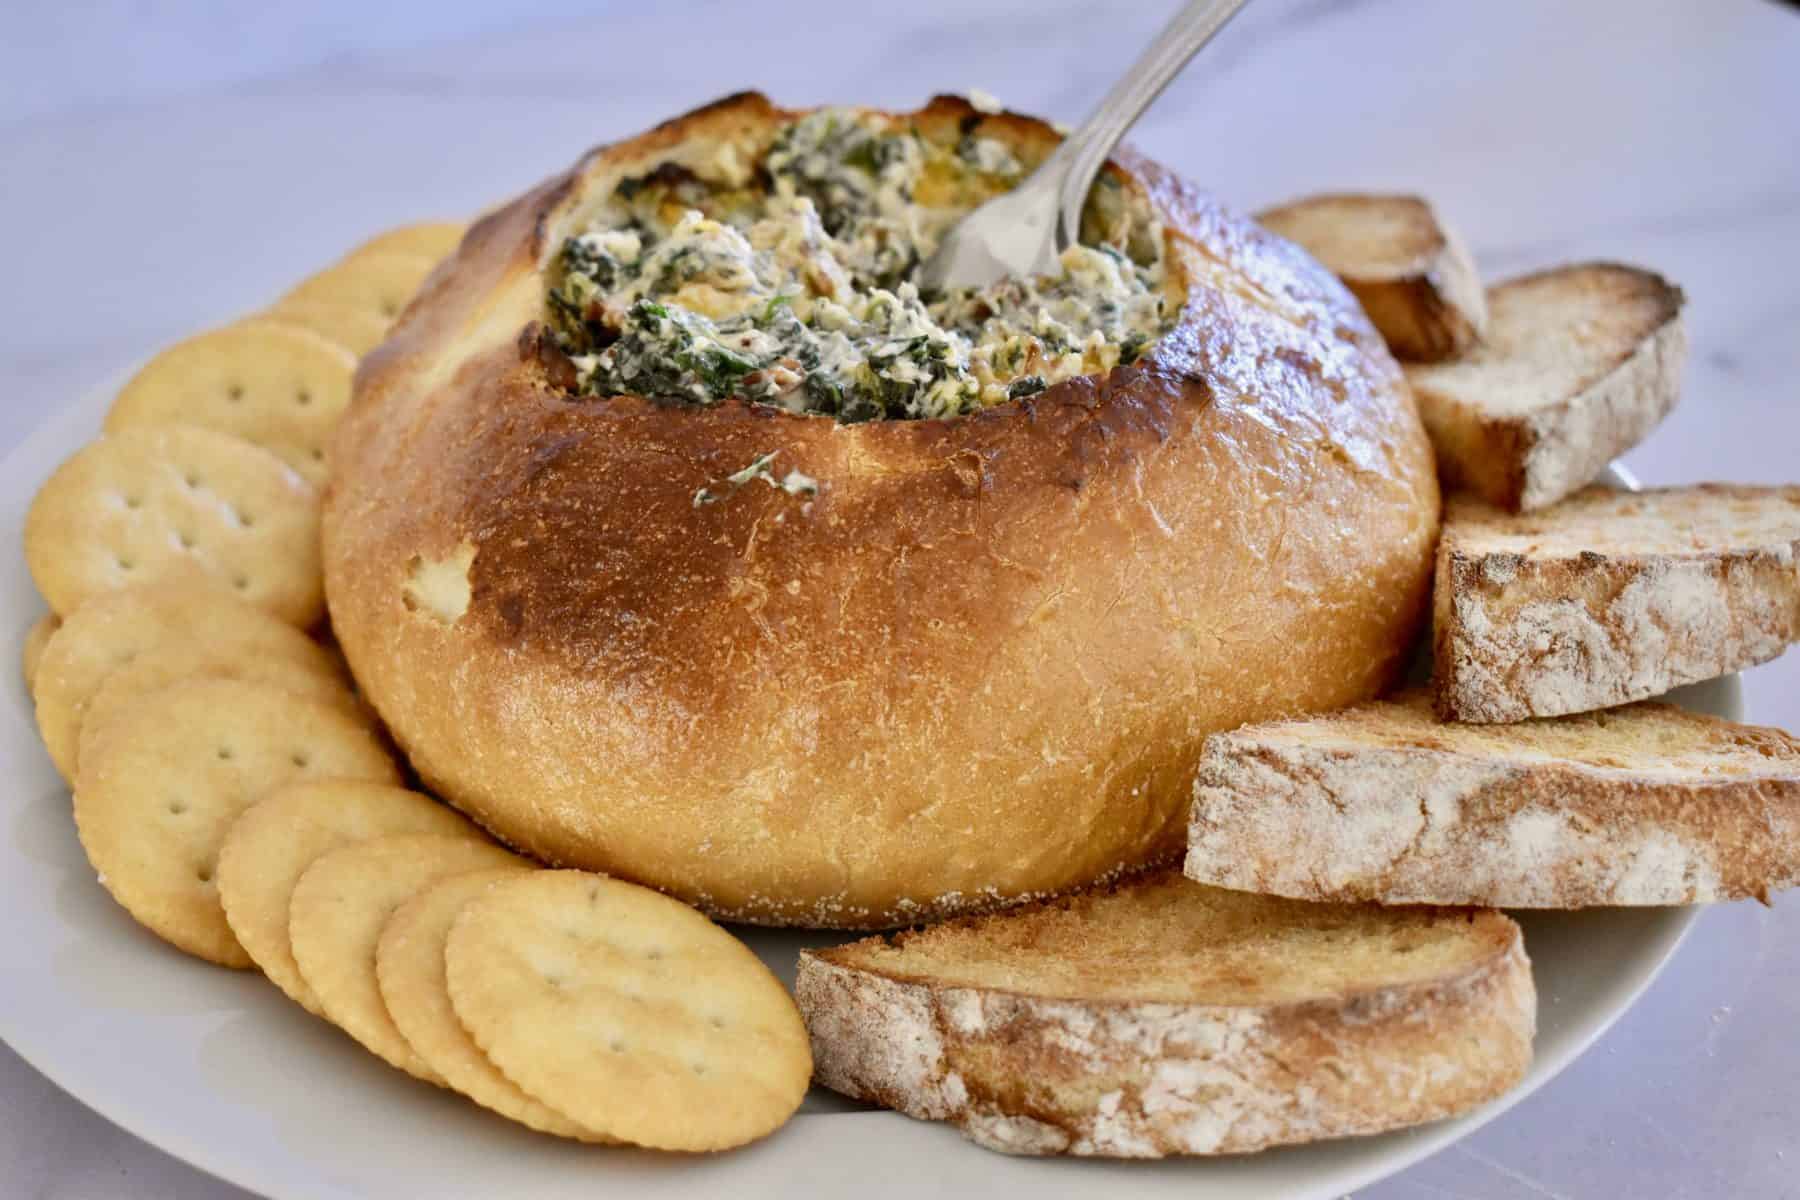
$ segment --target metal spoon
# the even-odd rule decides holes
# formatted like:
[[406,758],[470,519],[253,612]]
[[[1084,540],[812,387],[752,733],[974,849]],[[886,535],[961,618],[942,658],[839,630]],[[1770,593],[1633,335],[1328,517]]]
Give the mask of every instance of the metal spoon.
[[1061,252],[1078,240],[1082,210],[1094,179],[1111,150],[1160,92],[1243,5],[1246,0],[1189,0],[1129,71],[1114,86],[1089,117],[1020,186],[980,206],[952,227],[919,274],[919,286],[929,291],[988,285],[1006,276],[1021,277],[1058,273]]

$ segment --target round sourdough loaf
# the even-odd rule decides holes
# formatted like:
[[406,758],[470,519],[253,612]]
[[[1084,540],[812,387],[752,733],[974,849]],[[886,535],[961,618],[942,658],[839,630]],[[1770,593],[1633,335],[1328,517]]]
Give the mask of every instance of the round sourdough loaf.
[[[854,423],[733,401],[702,410],[633,397],[575,397],[542,340],[547,264],[622,178],[735,153],[752,159],[793,113],[746,93],[607,147],[477,223],[358,372],[353,404],[337,435],[323,529],[332,624],[361,686],[427,783],[505,840],[549,862],[605,872],[660,888],[728,920],[835,927],[885,927],[1057,892],[1179,854],[1192,772],[1205,734],[1248,721],[1345,705],[1371,696],[1396,677],[1422,616],[1440,505],[1430,450],[1402,375],[1352,298],[1320,265],[1151,162],[1122,153],[1114,169],[1161,214],[1168,260],[1187,288],[1177,325],[1133,364],[961,418]],[[909,119],[930,137],[968,125],[1039,154],[1056,136],[1044,123],[940,97]],[[697,505],[696,493],[768,453],[819,483],[816,496],[746,485],[722,503]]]

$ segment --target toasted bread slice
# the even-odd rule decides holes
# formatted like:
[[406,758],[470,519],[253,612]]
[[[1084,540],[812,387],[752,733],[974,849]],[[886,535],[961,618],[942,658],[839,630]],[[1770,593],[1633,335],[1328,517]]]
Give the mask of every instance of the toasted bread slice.
[[1027,908],[801,954],[796,991],[812,1040],[817,1083],[921,1118],[952,1122],[983,1147],[1014,1153],[1138,1157],[1237,1153],[1275,1145],[1387,1130],[1454,1115],[1499,1094],[1519,1079],[1530,1061],[1536,998],[1519,928],[1499,912],[1305,904],[1208,888],[1166,873]]
[[1432,205],[1421,197],[1405,195],[1331,194],[1310,197],[1260,212],[1255,218],[1268,229],[1299,244],[1335,274],[1353,292],[1396,357],[1409,361],[1434,362],[1460,355],[1480,337],[1487,321],[1486,298],[1472,259],[1460,238],[1442,222]]
[[1558,268],[1503,283],[1488,292],[1490,319],[1483,341],[1460,360],[1406,368],[1446,480],[1516,512],[1545,507],[1597,479],[1612,459],[1640,442],[1675,406],[1686,349],[1681,290],[1652,272],[1618,264],[1588,263]]
[[1800,636],[1800,486],[1758,487],[1713,484],[1625,493],[1594,486],[1541,513],[1513,516],[1468,498],[1451,498],[1438,554],[1434,601],[1435,679],[1440,716],[1463,721],[1502,722],[1577,712],[1629,702],[1772,659]]
[[1671,905],[1759,896],[1800,883],[1800,740],[1779,731],[1742,725],[1656,703],[1507,726],[1439,724],[1423,691],[1323,716],[1242,729],[1208,739],[1197,778],[1185,873],[1206,883],[1310,900],[1478,904],[1520,908]]

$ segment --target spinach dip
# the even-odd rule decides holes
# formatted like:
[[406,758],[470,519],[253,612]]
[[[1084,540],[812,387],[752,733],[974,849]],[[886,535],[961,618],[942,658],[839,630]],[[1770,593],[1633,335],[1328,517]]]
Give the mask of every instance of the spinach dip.
[[980,135],[973,120],[956,140],[934,141],[903,119],[860,110],[826,108],[781,127],[743,184],[709,181],[673,163],[621,183],[586,229],[563,243],[551,272],[549,324],[573,364],[577,395],[635,394],[704,407],[734,397],[842,420],[951,417],[1035,393],[1058,381],[1130,363],[1171,325],[1174,314],[1159,225],[1110,172],[1102,174],[1089,199],[1080,242],[1063,253],[1059,274],[923,296],[911,279],[950,225],[971,209],[1018,183],[1031,168],[1006,142]]

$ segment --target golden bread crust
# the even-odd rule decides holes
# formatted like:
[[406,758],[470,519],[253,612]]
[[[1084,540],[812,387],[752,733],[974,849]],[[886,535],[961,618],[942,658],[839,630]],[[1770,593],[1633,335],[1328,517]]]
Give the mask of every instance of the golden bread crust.
[[[963,418],[850,425],[731,401],[703,412],[631,397],[570,401],[533,352],[545,262],[588,195],[686,145],[766,133],[789,116],[759,96],[736,96],[606,149],[479,222],[359,372],[355,399],[338,435],[323,534],[333,624],[360,683],[428,783],[502,837],[539,857],[652,884],[729,919],[870,928],[1058,891],[1178,853],[1191,771],[1206,733],[1260,718],[1342,705],[1370,696],[1394,677],[1423,612],[1439,505],[1429,448],[1401,374],[1348,293],[1304,255],[1136,155],[1118,161],[1161,211],[1190,292],[1179,326],[1134,365]],[[694,493],[770,451],[821,484],[813,499],[755,485],[701,508]],[[953,123],[974,110],[941,97],[913,119]],[[1047,126],[1008,115],[996,136],[1051,138]]]
[[1741,725],[1656,702],[1564,717],[1500,725],[1438,722],[1423,690],[1311,720],[1242,729],[1210,738],[1197,775],[1186,874],[1201,883],[1308,901],[1491,905],[1511,909],[1682,905],[1742,899],[1800,885],[1800,740],[1773,729]]
[[[1260,912],[1243,926],[1205,898],[1217,889],[1179,888],[1155,877],[1110,891],[934,927],[917,935],[937,952],[911,954],[907,934],[801,953],[794,990],[812,1040],[817,1083],[920,1119],[948,1121],[984,1147],[1009,1153],[1143,1158],[1244,1153],[1278,1145],[1381,1132],[1459,1114],[1513,1087],[1531,1063],[1537,999],[1521,932],[1513,920],[1492,910],[1377,909],[1238,897],[1228,906]],[[1217,966],[1178,943],[1210,925]],[[1056,985],[1042,976],[1043,955],[1081,963]],[[1357,957],[1358,982],[1337,978],[1321,954]],[[1136,971],[1154,977],[1145,995],[1115,981]],[[1331,941],[1314,939],[1321,927],[1337,927]]]

